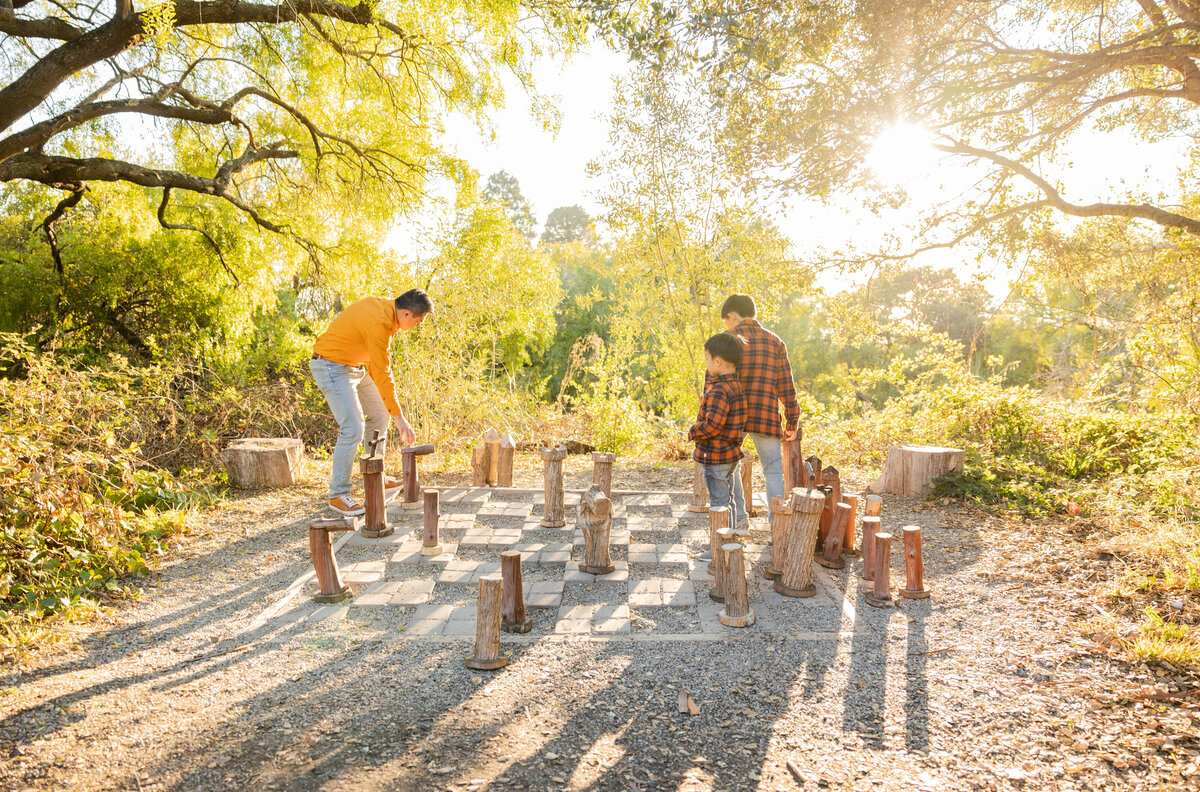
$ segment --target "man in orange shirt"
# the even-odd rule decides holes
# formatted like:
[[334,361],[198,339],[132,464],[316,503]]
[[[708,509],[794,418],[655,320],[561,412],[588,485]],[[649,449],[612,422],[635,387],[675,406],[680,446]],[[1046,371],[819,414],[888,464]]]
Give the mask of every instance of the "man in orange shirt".
[[[339,433],[333,454],[328,506],[345,516],[363,515],[365,509],[351,497],[351,474],[361,443],[377,430],[385,440],[391,417],[395,419],[402,443],[409,445],[415,441],[415,435],[395,397],[395,387],[391,372],[389,347],[392,336],[399,330],[414,330],[434,308],[430,296],[422,289],[411,289],[393,300],[389,298],[367,297],[353,303],[338,314],[314,345],[310,369],[339,426]],[[384,485],[393,492],[400,487],[400,480],[388,478]]]

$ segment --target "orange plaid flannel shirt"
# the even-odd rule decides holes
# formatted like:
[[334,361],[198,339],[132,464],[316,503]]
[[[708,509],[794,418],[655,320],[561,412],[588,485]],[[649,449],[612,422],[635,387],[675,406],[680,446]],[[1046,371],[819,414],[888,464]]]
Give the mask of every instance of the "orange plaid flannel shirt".
[[696,443],[694,458],[698,462],[711,465],[731,463],[743,458],[741,447],[745,434],[744,428],[747,415],[745,391],[734,373],[710,378],[701,401],[697,421],[691,428],[688,437]]

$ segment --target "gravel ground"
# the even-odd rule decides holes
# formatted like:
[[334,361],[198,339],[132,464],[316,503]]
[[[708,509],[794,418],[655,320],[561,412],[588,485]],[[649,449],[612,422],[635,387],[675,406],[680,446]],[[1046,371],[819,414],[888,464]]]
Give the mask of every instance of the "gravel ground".
[[[400,630],[412,609],[356,608],[344,622],[274,635],[247,629],[309,566],[304,524],[314,515],[324,471],[315,463],[305,484],[289,491],[242,495],[208,516],[138,601],[110,611],[66,649],[54,649],[0,673],[0,789],[141,790],[481,790],[962,789],[1066,790],[1198,788],[1200,697],[1186,695],[1196,680],[1114,660],[1106,647],[1079,637],[1078,625],[1093,607],[1079,586],[1093,592],[1113,571],[1066,530],[1000,521],[954,505],[934,507],[893,498],[885,500],[884,529],[923,526],[927,578],[935,597],[886,610],[868,607],[857,591],[828,635],[808,640],[750,628],[731,639],[657,640],[656,633],[694,632],[671,608],[634,608],[633,635],[611,640],[546,635],[543,628],[511,643],[511,665],[495,673],[472,672],[462,665],[469,641],[407,638]],[[691,467],[618,469],[615,487],[686,490]],[[531,457],[519,461],[518,485],[538,485],[540,475]],[[584,479],[585,459],[568,458],[568,487]],[[676,710],[679,691],[687,691],[701,712],[691,717]],[[464,475],[431,476],[434,485],[462,484]],[[570,586],[572,596],[602,595],[601,587]],[[833,579],[852,584],[858,561]],[[788,612],[800,619],[803,603],[787,603]]]

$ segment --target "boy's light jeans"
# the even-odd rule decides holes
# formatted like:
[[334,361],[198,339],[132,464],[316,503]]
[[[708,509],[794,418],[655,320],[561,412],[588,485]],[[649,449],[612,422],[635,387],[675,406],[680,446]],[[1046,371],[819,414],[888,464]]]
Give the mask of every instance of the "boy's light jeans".
[[[781,439],[753,433],[749,433],[763,469],[766,486],[769,521],[773,523],[774,515],[770,508],[775,498],[784,496],[784,484]],[[742,510],[742,516],[738,518],[743,520],[746,500],[741,478],[739,475],[733,483],[734,499]]]
[[339,427],[339,431],[332,458],[332,467],[328,498],[350,497],[353,466],[364,437],[370,438],[377,429],[385,443],[390,417],[374,382],[366,373],[365,367],[354,367],[319,358],[311,358],[310,369],[317,385],[323,394]]
[[734,491],[734,482],[740,479],[737,473],[738,469],[738,461],[728,463],[702,465],[705,483],[709,494],[710,507],[736,507],[736,502],[731,505],[731,496]]

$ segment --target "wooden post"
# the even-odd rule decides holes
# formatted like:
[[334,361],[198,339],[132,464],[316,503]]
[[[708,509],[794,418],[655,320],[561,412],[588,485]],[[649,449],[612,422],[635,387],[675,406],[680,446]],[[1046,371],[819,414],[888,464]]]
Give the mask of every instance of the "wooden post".
[[487,464],[486,449],[482,446],[475,446],[472,450],[472,486],[477,487],[486,486]]
[[497,485],[501,487],[513,487],[513,473],[515,449],[516,445],[515,439],[510,432],[500,441],[498,453],[498,462]]
[[709,511],[709,502],[707,488],[704,478],[703,467],[700,462],[695,462],[693,484],[692,503],[687,507],[688,511],[700,513]]
[[882,505],[882,498],[877,495],[866,495],[866,504],[864,513],[864,517],[881,517]]
[[865,598],[868,604],[878,607],[890,607],[893,603],[890,591],[890,549],[891,533],[880,532],[875,535],[875,559],[874,568],[875,576],[873,590],[867,594]]
[[544,527],[556,528],[565,526],[564,487],[562,465],[567,453],[565,446],[559,446],[555,448],[542,448],[540,452],[544,462],[544,515],[540,524]]
[[831,465],[823,469],[821,480],[822,486],[831,487],[833,490],[833,499],[835,504],[841,502],[842,496],[840,481],[840,473],[836,468]]
[[616,457],[615,453],[597,452],[592,455],[594,465],[592,485],[597,486],[604,492],[605,496],[611,499],[613,468]]
[[824,503],[823,494],[813,491],[793,490],[791,497],[792,516],[787,526],[783,544],[783,552],[777,564],[781,574],[773,583],[776,592],[789,597],[813,597],[817,591],[812,582],[812,563],[818,526]]
[[805,460],[811,468],[813,472],[813,479],[808,485],[815,489],[823,484],[822,475],[821,460],[815,454]]
[[862,521],[862,551],[863,557],[862,574],[859,581],[861,586],[868,589],[873,588],[875,576],[874,568],[875,560],[875,538],[881,529],[881,519],[877,517],[864,517]]
[[513,633],[529,633],[532,627],[532,619],[527,616],[523,594],[522,569],[522,553],[518,549],[501,552],[501,569],[503,585],[501,630]]
[[791,505],[790,489],[783,498],[775,498],[771,506],[774,518],[771,522],[771,562],[767,565],[763,566],[762,570],[764,577],[770,580],[778,579],[780,575],[779,562],[785,534],[793,512]]
[[465,666],[477,670],[495,670],[508,665],[509,659],[500,655],[500,637],[503,583],[501,575],[493,573],[479,577],[479,591],[476,621],[476,638],[474,655],[465,658]]
[[709,510],[709,544],[711,560],[707,567],[707,572],[715,578],[717,574],[717,568],[715,562],[717,553],[715,551],[719,542],[717,531],[730,526],[730,506],[723,507],[714,507]]
[[486,451],[486,482],[488,486],[495,486],[498,481],[499,470],[500,436],[494,428],[489,428],[485,434],[483,440]]
[[784,481],[784,497],[789,499],[792,488],[800,487],[807,487],[807,478],[802,457],[800,440],[798,435],[795,440],[781,440],[781,446]]
[[384,454],[379,447],[382,442],[377,429],[368,445],[368,455],[361,460],[360,465],[364,486],[365,513],[361,535],[366,538],[386,537],[394,532],[394,528],[387,526],[384,484]]
[[722,548],[726,570],[725,579],[725,587],[724,608],[718,614],[719,621],[724,625],[738,628],[751,626],[755,621],[755,615],[748,602],[746,577],[743,546],[739,543],[727,543]]
[[727,567],[723,549],[726,545],[735,543],[734,529],[730,527],[723,527],[716,532],[717,541],[712,553],[715,565],[714,583],[709,592],[710,599],[724,604],[727,593]]
[[408,447],[401,450],[402,458],[402,472],[404,483],[404,499],[402,503],[402,508],[412,510],[421,508],[420,493],[421,489],[418,481],[417,458],[434,452],[437,448],[433,443],[424,445]]
[[747,513],[747,517],[755,517],[759,515],[754,507],[753,490],[753,474],[754,464],[756,457],[753,452],[746,450],[740,464],[740,470]]
[[844,495],[841,501],[851,507],[849,518],[843,540],[843,553],[853,554],[855,549],[855,532],[857,529],[857,519],[858,495]]
[[320,593],[313,596],[314,601],[321,603],[334,603],[353,597],[352,589],[342,581],[332,546],[330,533],[354,530],[354,520],[349,518],[319,519],[309,522],[310,553]]
[[921,529],[917,526],[910,525],[902,528],[906,575],[906,583],[904,588],[897,590],[900,596],[909,599],[921,599],[930,597],[930,591],[923,585],[923,566],[921,550]]
[[437,489],[427,489],[424,493],[422,546],[420,552],[424,556],[434,556],[441,555],[443,551],[439,535],[440,503],[440,495]]
[[845,567],[845,561],[841,558],[842,544],[850,518],[851,507],[845,503],[836,503],[835,508],[835,514],[832,524],[821,553],[815,559],[818,563],[827,568],[841,569]]
[[612,517],[611,501],[598,486],[594,485],[581,496],[578,515],[578,524],[584,535],[585,543],[585,559],[578,564],[578,570],[596,575],[607,574],[615,570],[615,564],[611,561],[610,544]]

